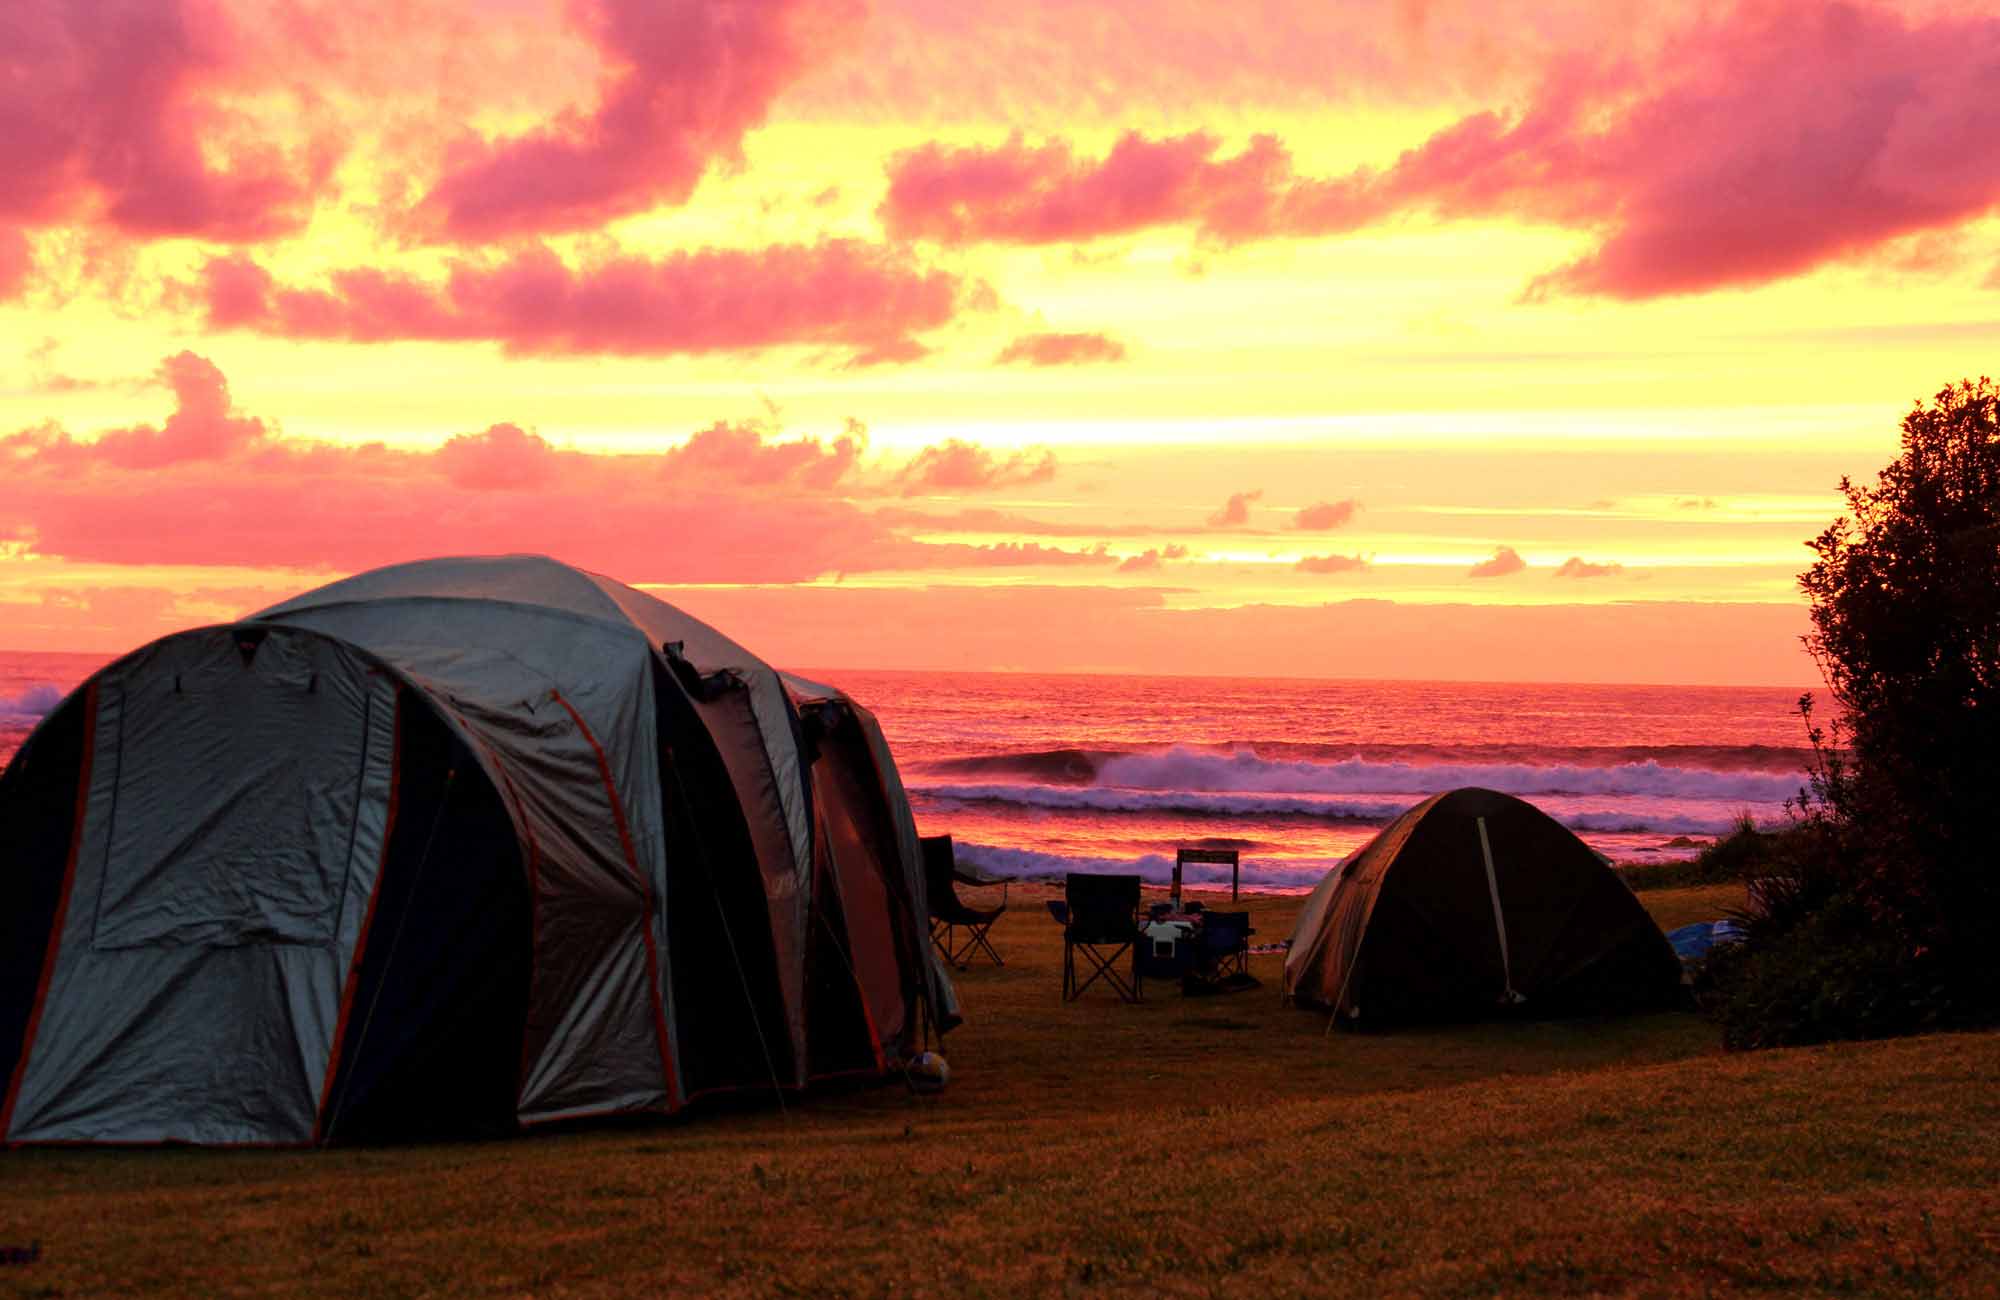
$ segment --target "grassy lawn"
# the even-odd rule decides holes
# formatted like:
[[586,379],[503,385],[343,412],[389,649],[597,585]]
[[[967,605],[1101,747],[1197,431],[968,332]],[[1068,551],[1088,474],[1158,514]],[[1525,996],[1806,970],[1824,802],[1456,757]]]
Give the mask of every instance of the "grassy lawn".
[[[1097,989],[1075,1006],[1059,1002],[1060,935],[1029,886],[995,932],[1009,965],[968,970],[959,982],[969,1021],[947,1044],[955,1081],[937,1098],[883,1088],[662,1122],[606,1126],[490,1144],[324,1152],[31,1150],[0,1153],[0,1246],[41,1242],[40,1262],[0,1269],[0,1294],[619,1295],[661,1293],[994,1295],[1119,1292],[1182,1294],[1707,1294],[1741,1292],[1994,1295],[2000,1283],[2000,1034],[1951,1036],[1728,1057],[1695,1016],[1483,1025],[1382,1036],[1326,1035],[1322,1017],[1278,1005],[1278,957],[1252,959],[1264,989],[1200,1000],[1154,985],[1143,1005],[1126,1007]],[[1727,887],[1642,894],[1665,925],[1713,917],[1735,900]],[[1249,901],[1263,940],[1286,935],[1299,900]]]

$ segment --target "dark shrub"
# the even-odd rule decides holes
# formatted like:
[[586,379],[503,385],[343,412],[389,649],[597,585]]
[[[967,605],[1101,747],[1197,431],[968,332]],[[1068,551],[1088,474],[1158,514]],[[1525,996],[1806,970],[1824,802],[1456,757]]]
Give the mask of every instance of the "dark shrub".
[[1743,914],[1746,941],[1704,962],[1697,985],[1704,1006],[1721,1021],[1727,1046],[1746,1047],[1892,1034],[2000,1019],[2000,757],[2000,390],[1985,379],[1948,388],[1904,419],[1901,454],[1871,487],[1841,481],[1849,511],[1808,544],[1817,558],[1799,581],[1811,603],[1812,631],[1805,639],[1840,709],[1825,725],[1816,720],[1811,695],[1800,701],[1815,758],[1793,831]]

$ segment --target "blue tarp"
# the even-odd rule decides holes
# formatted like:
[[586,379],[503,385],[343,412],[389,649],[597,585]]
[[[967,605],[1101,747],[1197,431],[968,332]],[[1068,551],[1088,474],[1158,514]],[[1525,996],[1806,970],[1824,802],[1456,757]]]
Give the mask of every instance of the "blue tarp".
[[1694,961],[1705,955],[1713,947],[1719,944],[1740,942],[1744,936],[1742,929],[1733,921],[1725,919],[1720,921],[1694,923],[1674,929],[1667,934],[1668,939],[1683,963]]

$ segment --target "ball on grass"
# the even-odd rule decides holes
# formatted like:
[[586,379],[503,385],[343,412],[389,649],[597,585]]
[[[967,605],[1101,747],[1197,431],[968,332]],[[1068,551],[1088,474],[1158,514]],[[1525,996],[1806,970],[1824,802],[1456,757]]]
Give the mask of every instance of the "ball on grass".
[[933,1051],[922,1051],[910,1061],[907,1072],[910,1087],[918,1093],[933,1093],[941,1091],[949,1082],[950,1070],[945,1058]]

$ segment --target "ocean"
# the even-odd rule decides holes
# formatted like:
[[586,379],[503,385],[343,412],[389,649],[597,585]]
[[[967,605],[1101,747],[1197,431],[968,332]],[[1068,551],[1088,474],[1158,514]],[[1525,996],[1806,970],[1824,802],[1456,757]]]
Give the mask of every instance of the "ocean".
[[[899,763],[923,834],[953,834],[959,856],[990,871],[1021,878],[1051,878],[1070,870],[1131,871],[1165,881],[1179,845],[1238,849],[1243,884],[1264,889],[1303,890],[1403,809],[1432,793],[1472,784],[1531,800],[1621,865],[1686,858],[1743,814],[1776,825],[1804,781],[1803,733],[1792,689],[892,672],[826,669],[802,674],[840,686],[877,713]],[[0,761],[12,753],[37,719],[103,660],[102,656],[0,653]],[[1191,883],[1227,885],[1227,868],[1195,868]]]

